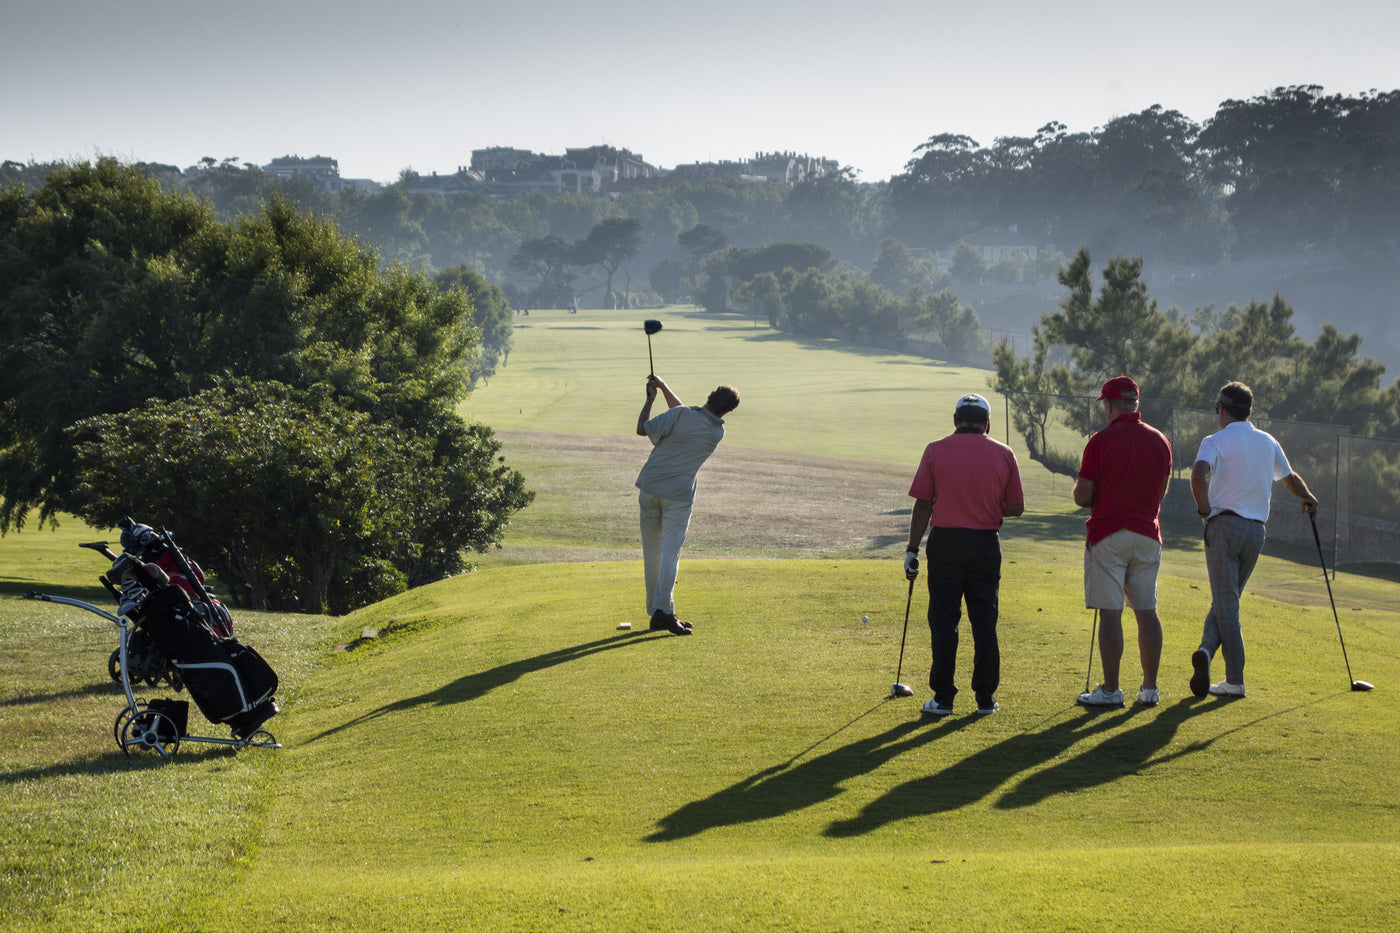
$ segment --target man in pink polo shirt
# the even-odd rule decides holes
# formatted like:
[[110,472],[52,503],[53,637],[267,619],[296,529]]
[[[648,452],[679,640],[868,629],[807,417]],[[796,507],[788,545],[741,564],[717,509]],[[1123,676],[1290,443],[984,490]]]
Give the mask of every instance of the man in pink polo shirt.
[[906,577],[911,581],[917,577],[919,544],[928,530],[927,558],[932,661],[929,682],[934,697],[923,705],[923,713],[941,717],[951,714],[957,689],[954,681],[962,603],[965,599],[975,649],[971,682],[979,714],[990,714],[1000,709],[995,694],[999,684],[1000,661],[997,631],[1000,571],[1002,559],[998,532],[1004,517],[1021,516],[1025,505],[1016,457],[1008,446],[988,437],[991,410],[985,397],[969,393],[958,400],[954,414],[955,433],[927,445],[908,494],[914,498],[905,564]]
[[1119,684],[1120,664],[1124,646],[1122,616],[1125,600],[1136,616],[1143,679],[1135,703],[1149,707],[1158,704],[1157,676],[1163,642],[1161,621],[1157,613],[1157,575],[1161,560],[1160,505],[1167,492],[1172,465],[1171,445],[1163,434],[1140,419],[1138,385],[1126,375],[1106,381],[1098,398],[1104,405],[1107,427],[1093,434],[1086,445],[1073,492],[1076,505],[1090,508],[1084,566],[1085,607],[1097,610],[1103,682],[1093,691],[1078,695],[1078,704],[1094,707],[1123,707],[1125,698]]

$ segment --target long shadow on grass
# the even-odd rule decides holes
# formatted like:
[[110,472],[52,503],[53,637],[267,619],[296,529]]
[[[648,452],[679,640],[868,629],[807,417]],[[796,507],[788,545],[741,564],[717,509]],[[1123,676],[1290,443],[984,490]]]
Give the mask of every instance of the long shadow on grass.
[[124,694],[122,687],[116,682],[109,679],[85,687],[46,693],[22,695],[0,700],[0,707],[39,705],[94,696],[111,695],[118,698]]
[[[816,804],[842,793],[841,783],[874,770],[895,757],[969,725],[973,718],[962,718],[930,728],[928,720],[904,722],[880,734],[853,742],[793,767],[794,763],[824,739],[785,762],[769,767],[702,800],[691,802],[659,821],[659,829],[643,839],[649,842],[666,842],[692,836],[710,829],[775,818]],[[826,738],[837,733],[872,712],[867,711]]]
[[1138,774],[1143,770],[1208,748],[1218,737],[1196,742],[1165,755],[1158,755],[1172,740],[1180,726],[1187,720],[1219,705],[1188,697],[1138,724],[1072,757],[1027,777],[994,804],[999,810],[1032,806],[1053,795],[1084,790]]
[[[1044,729],[1024,732],[965,757],[934,774],[899,785],[865,806],[857,815],[847,820],[834,822],[823,832],[826,837],[849,837],[867,833],[891,822],[955,810],[978,801],[1021,772],[1057,757],[1070,747],[1086,738],[1123,725],[1123,717],[1076,707],[1078,714]],[[1129,716],[1135,715],[1142,708],[1133,708]]]
[[[652,641],[657,638],[675,638],[669,634],[641,632],[624,634],[561,649],[461,677],[432,691],[385,705],[312,737],[308,742],[313,742],[367,723],[388,714],[407,711],[426,705],[444,706],[474,700],[495,689],[515,681],[526,675],[580,659],[596,653]],[[637,638],[638,635],[650,635],[650,638]]]
[[227,746],[210,747],[196,750],[193,744],[181,743],[178,752],[167,761],[152,750],[128,756],[118,750],[81,759],[10,771],[0,771],[0,785],[13,785],[56,778],[77,777],[91,777],[122,773],[130,773],[183,766],[192,767],[214,756],[231,757],[237,754],[234,748]]
[[1079,514],[1033,513],[1029,511],[1022,516],[1017,518],[1007,534],[1017,538],[1039,541],[1073,541],[1084,538],[1084,516]]

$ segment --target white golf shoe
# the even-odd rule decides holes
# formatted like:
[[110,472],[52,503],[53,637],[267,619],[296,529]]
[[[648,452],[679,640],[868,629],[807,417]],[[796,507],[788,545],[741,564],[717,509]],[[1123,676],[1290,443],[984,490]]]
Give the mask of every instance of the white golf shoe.
[[1124,696],[1120,688],[1107,692],[1101,684],[1091,692],[1081,693],[1076,700],[1080,705],[1092,707],[1122,708],[1124,704]]

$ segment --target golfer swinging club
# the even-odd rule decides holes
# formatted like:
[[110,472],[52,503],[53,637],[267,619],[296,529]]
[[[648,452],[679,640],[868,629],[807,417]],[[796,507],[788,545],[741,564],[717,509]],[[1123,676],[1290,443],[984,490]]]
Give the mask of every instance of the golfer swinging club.
[[934,695],[921,709],[936,718],[951,714],[957,689],[954,680],[962,602],[965,598],[974,644],[972,686],[979,714],[990,714],[1000,709],[995,694],[999,684],[1000,661],[997,634],[999,586],[1002,557],[998,532],[1004,517],[1018,517],[1025,511],[1021,480],[1015,455],[1007,445],[988,437],[991,410],[985,397],[970,393],[958,399],[953,416],[955,433],[927,445],[908,494],[914,498],[905,563],[906,579],[917,578],[919,544],[928,529],[927,559],[932,660],[929,683]]
[[[646,598],[651,630],[664,630],[676,635],[691,635],[692,624],[678,619],[674,611],[674,591],[681,548],[687,534],[699,470],[724,437],[724,416],[739,406],[738,390],[723,384],[711,392],[704,406],[686,407],[661,378],[652,373],[647,380],[646,401],[638,417],[636,434],[650,438],[653,448],[634,485],[639,489],[640,525],[646,582]],[[668,408],[655,417],[650,414],[658,390],[664,395]]]

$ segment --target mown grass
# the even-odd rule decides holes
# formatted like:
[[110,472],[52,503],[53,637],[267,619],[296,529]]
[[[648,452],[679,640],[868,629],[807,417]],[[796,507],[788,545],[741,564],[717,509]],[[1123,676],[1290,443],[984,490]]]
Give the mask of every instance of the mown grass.
[[963,392],[978,392],[992,399],[998,434],[1005,417],[987,387],[989,371],[818,338],[795,338],[738,316],[717,317],[678,306],[658,311],[531,312],[530,318],[517,318],[515,345],[507,364],[461,406],[465,415],[495,428],[612,435],[631,435],[644,400],[648,363],[647,339],[641,324],[646,317],[663,320],[663,330],[651,338],[654,367],[686,404],[700,405],[715,386],[725,382],[739,388],[742,404],[726,422],[726,445],[857,458],[875,462],[914,463],[928,441],[951,430],[952,405]]
[[[946,930],[1388,930],[1400,926],[1397,766],[1397,584],[1343,573],[1334,583],[1354,674],[1379,685],[1371,694],[1350,693],[1321,573],[1284,552],[1266,557],[1246,605],[1250,697],[1236,702],[1188,697],[1188,662],[1208,600],[1196,538],[1173,538],[1161,584],[1166,636],[1161,707],[1094,714],[1072,704],[1084,684],[1091,615],[1081,607],[1079,517],[1060,500],[1049,500],[1004,533],[1001,713],[979,719],[960,697],[957,715],[935,724],[918,716],[928,659],[923,580],[915,590],[902,676],[919,695],[890,701],[908,591],[897,560],[702,557],[682,563],[681,607],[698,632],[685,640],[616,626],[642,623],[638,560],[494,563],[338,620],[239,613],[239,630],[280,670],[284,711],[270,725],[286,749],[230,751],[186,745],[169,766],[122,758],[110,735],[122,698],[105,671],[114,633],[94,615],[17,599],[26,588],[83,594],[102,564],[73,543],[101,536],[72,524],[0,538],[0,816],[0,923],[8,930],[449,930]],[[549,532],[597,548],[566,522],[574,496],[559,496],[548,523],[516,525],[541,550]],[[507,369],[523,375],[535,345],[525,332]],[[859,388],[829,376],[830,407],[842,407]],[[579,405],[574,429],[600,432],[598,419]],[[825,425],[825,409],[811,403],[809,422]],[[911,454],[942,428],[930,423]]]

